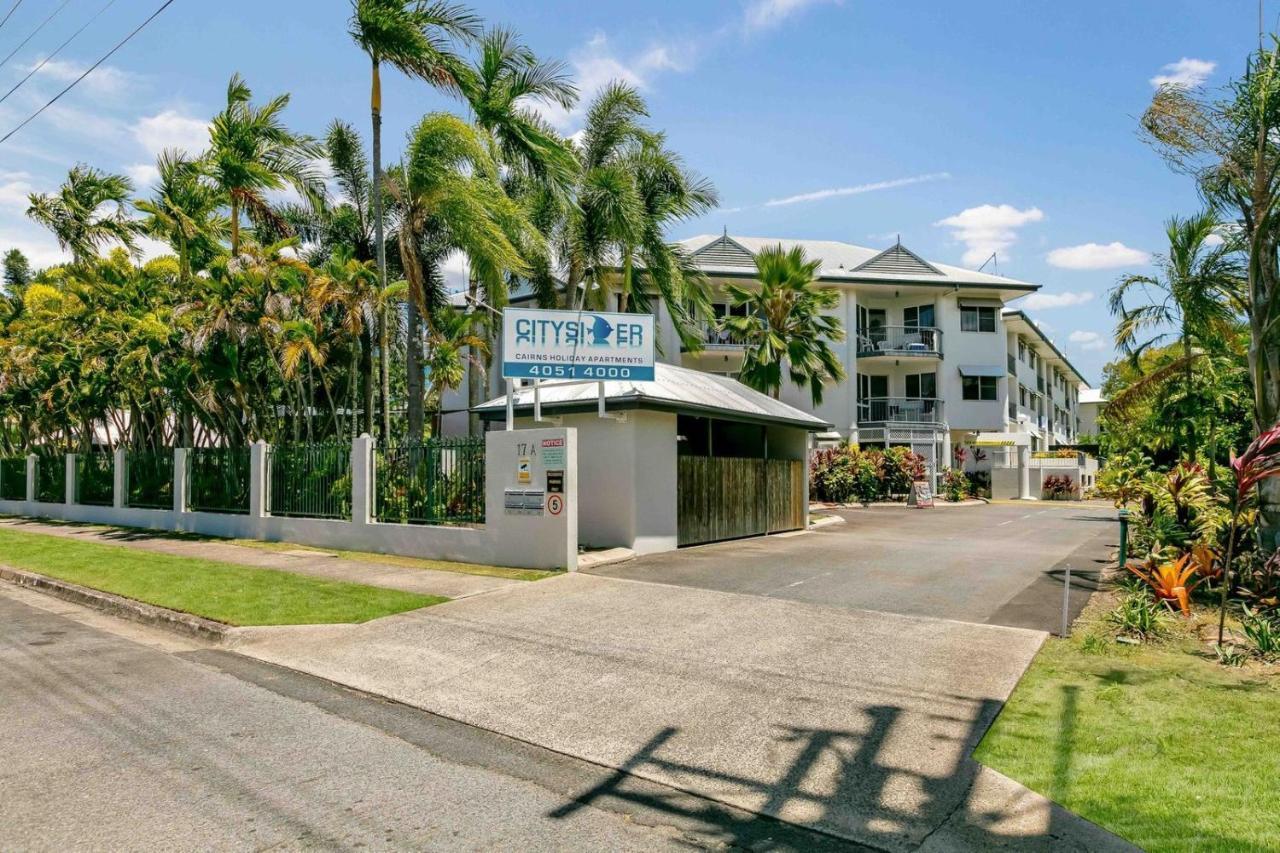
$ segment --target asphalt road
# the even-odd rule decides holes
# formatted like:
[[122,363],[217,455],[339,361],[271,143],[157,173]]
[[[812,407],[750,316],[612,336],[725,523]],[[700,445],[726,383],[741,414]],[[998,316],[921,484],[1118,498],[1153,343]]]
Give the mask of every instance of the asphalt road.
[[994,504],[914,510],[898,507],[876,507],[838,511],[848,522],[803,534],[741,540],[653,555],[591,571],[604,576],[798,600],[837,606],[1058,632],[1062,621],[1063,571],[1070,564],[1073,576],[1071,607],[1073,619],[1096,587],[1098,569],[1119,537],[1113,509],[1071,504]]
[[495,734],[224,651],[159,649],[94,627],[94,617],[79,619],[70,605],[44,603],[29,592],[0,591],[0,848],[25,850],[282,848],[659,850],[737,844],[775,849],[835,849],[827,838]]

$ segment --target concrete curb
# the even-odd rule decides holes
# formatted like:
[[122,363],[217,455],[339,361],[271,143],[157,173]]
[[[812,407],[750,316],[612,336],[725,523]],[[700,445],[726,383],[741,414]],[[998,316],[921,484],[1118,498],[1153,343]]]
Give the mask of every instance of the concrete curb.
[[78,604],[90,607],[116,617],[164,629],[198,639],[221,644],[235,636],[236,628],[197,616],[149,604],[49,577],[0,565],[0,580],[35,590]]
[[824,515],[811,518],[808,529],[813,530],[834,525],[847,523],[846,519],[837,515]]

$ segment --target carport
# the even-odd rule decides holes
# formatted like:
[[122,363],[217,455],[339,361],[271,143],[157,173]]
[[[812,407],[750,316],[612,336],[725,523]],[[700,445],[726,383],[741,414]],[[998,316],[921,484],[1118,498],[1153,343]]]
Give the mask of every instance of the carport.
[[[613,381],[604,383],[602,406],[599,384],[544,385],[538,390],[542,421],[575,428],[578,434],[579,542],[593,548],[623,547],[649,554],[682,546],[805,528],[807,521],[808,494],[806,468],[811,433],[830,429],[829,424],[726,377],[659,363],[653,382]],[[534,390],[527,386],[516,390],[513,401],[517,428],[534,428]],[[482,418],[491,423],[505,418],[507,401],[504,395],[476,408]]]

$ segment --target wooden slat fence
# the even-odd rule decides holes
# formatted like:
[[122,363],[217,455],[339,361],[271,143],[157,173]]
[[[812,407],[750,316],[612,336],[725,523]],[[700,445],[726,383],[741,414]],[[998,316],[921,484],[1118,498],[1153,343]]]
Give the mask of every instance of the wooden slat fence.
[[801,528],[804,516],[804,463],[797,460],[769,460],[723,457],[681,456],[678,461],[678,498],[677,511],[678,545],[685,546]]

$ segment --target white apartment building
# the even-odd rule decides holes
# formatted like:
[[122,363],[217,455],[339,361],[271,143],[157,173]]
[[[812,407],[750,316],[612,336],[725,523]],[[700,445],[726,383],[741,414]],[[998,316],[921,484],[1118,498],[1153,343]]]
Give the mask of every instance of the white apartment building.
[[[863,445],[908,445],[927,459],[934,471],[949,464],[953,445],[972,441],[978,432],[1030,432],[1033,451],[1071,442],[1079,431],[1078,392],[1085,379],[1023,312],[1005,307],[1040,287],[1018,280],[924,260],[899,243],[882,251],[839,242],[732,236],[694,236],[681,244],[709,280],[718,317],[731,310],[724,285],[749,283],[756,274],[753,254],[770,245],[802,246],[809,259],[822,259],[817,281],[839,292],[840,300],[832,312],[842,321],[847,339],[832,345],[847,374],[846,381],[825,387],[823,403],[814,407],[807,390],[785,383],[780,399],[835,426],[818,441],[854,440]],[[703,350],[685,350],[668,313],[658,308],[658,360],[720,375],[736,376],[741,368],[745,347],[714,327],[707,328]],[[466,388],[446,399],[445,432],[464,432]],[[486,399],[503,393],[499,377],[491,376]],[[513,305],[528,300],[513,294]]]

